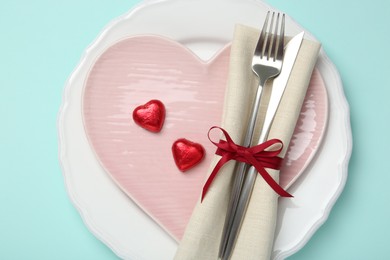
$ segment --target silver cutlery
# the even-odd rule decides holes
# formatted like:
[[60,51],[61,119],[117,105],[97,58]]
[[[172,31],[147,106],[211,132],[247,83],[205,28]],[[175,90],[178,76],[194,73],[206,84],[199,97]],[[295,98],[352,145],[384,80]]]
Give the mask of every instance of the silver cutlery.
[[[252,70],[259,78],[259,84],[256,93],[255,99],[251,109],[250,115],[243,146],[248,147],[252,145],[254,130],[256,124],[263,88],[268,80],[277,76],[281,70],[283,61],[284,45],[284,37],[285,15],[273,12],[269,25],[270,13],[268,11],[252,60]],[[219,259],[229,259],[231,254],[239,227],[235,220],[236,214],[236,210],[239,209],[240,216],[243,212],[245,207],[239,203],[243,201],[240,197],[245,175],[248,165],[244,163],[238,163],[235,172],[235,178],[231,197],[229,203],[222,236],[219,252]],[[249,191],[245,190],[245,195]],[[246,189],[248,188],[246,183]]]
[[[297,56],[302,42],[303,40],[304,31],[297,35],[288,43],[283,60],[283,67],[281,73],[273,80],[272,91],[266,113],[262,129],[257,144],[262,143],[266,141],[274,118],[281,100]],[[228,239],[227,239],[225,251],[222,259],[229,259],[233,249],[240,227],[242,223],[251,194],[256,180],[257,172],[254,167],[250,167],[248,172],[245,175],[245,177],[234,218],[230,227],[230,231]]]

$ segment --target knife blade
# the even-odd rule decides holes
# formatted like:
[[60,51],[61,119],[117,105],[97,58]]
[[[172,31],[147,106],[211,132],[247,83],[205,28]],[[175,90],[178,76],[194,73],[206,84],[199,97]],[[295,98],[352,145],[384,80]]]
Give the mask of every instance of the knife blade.
[[[299,50],[303,40],[304,32],[302,32],[292,38],[286,46],[281,73],[273,81],[272,90],[263,125],[257,144],[263,143],[266,140],[274,118],[291,74],[294,64],[299,52]],[[226,246],[221,258],[222,259],[229,259],[231,255],[242,223],[255,182],[257,175],[257,173],[254,167],[250,167],[245,176],[244,182],[236,209],[234,213],[234,218],[229,230],[228,231],[228,238],[226,242]]]

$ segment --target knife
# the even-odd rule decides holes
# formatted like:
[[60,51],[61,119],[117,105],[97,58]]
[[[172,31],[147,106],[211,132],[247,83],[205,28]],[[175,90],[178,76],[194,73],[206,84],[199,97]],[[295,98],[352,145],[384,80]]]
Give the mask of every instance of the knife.
[[[258,144],[262,143],[266,141],[274,118],[291,74],[291,72],[303,40],[304,32],[301,32],[290,40],[285,48],[285,52],[283,60],[283,64],[281,72],[273,81],[272,90],[263,125],[258,142]],[[231,255],[242,223],[255,182],[258,173],[254,167],[250,167],[247,173],[246,173],[236,210],[233,212],[234,216],[232,224],[227,232],[228,238],[225,245],[225,249],[222,253],[221,260],[229,259]]]

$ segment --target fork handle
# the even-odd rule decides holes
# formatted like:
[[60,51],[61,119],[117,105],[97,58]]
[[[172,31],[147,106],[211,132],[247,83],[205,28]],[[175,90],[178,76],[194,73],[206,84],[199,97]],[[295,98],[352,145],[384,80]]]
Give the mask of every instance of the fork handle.
[[[229,202],[221,239],[220,247],[218,256],[223,259],[229,238],[232,224],[235,217],[236,210],[239,202],[240,195],[248,165],[241,162],[236,165],[234,176],[235,175],[232,191]],[[248,123],[244,139],[243,146],[247,147],[251,146],[253,140],[254,130],[256,123],[261,101],[263,87],[266,81],[260,78],[259,84],[256,93],[255,99],[251,109]]]
[[[242,190],[236,214],[232,226],[225,253],[223,260],[229,259],[234,253],[233,251],[239,237],[240,230],[247,228],[242,226],[244,221],[245,213],[247,210],[249,203],[256,181],[257,175],[258,175],[256,170],[252,165],[245,176],[244,185]],[[252,210],[261,208],[262,212],[255,221],[260,223],[256,224],[261,226],[260,230],[262,238],[272,238],[275,231],[278,199],[276,195],[271,199],[266,196],[261,196],[273,191],[274,190],[269,191],[266,186],[265,182],[260,182],[260,185],[265,185],[261,188],[255,190],[262,195],[257,194],[257,198],[261,198],[255,202],[260,205],[256,206]],[[273,239],[271,239],[266,242],[258,244],[254,249],[247,252],[245,259],[253,259],[254,256],[266,259],[270,258],[272,250]],[[244,236],[242,241],[246,241],[248,239],[252,239],[252,237]],[[248,234],[248,232],[244,232],[243,234]],[[253,225],[249,224],[247,227]]]

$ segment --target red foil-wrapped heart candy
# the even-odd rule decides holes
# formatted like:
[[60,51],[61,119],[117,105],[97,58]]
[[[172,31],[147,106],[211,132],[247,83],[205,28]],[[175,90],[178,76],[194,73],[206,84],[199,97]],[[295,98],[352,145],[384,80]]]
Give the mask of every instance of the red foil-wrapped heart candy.
[[182,138],[175,141],[172,146],[172,153],[176,164],[180,171],[184,172],[192,168],[200,163],[204,157],[205,151],[203,147],[199,144],[188,140],[183,138]]
[[157,100],[151,100],[143,105],[136,107],[133,112],[133,119],[135,123],[143,128],[152,132],[160,132],[163,126],[165,118],[165,114],[166,114],[164,105],[161,101]]

